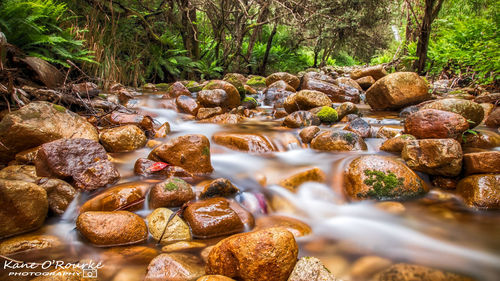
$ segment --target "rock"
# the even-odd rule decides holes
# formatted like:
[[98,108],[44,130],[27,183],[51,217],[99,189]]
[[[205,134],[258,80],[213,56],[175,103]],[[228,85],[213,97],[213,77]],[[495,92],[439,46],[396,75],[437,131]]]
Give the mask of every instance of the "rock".
[[[219,80],[212,80],[206,84],[203,88],[203,90],[198,93],[198,102],[200,102],[200,96],[201,92],[208,90],[214,90],[219,89],[224,91],[225,95],[221,95],[222,94],[219,90],[213,93],[215,96],[220,95],[222,96],[221,105],[215,105],[225,108],[231,109],[239,106],[241,98],[239,93],[237,89],[231,84],[225,81]],[[208,100],[213,100],[214,102],[215,98],[209,98]],[[213,106],[205,106],[208,107],[215,107]]]
[[[138,158],[134,166],[134,174],[142,176],[158,176],[168,178],[172,177],[187,178],[192,178],[193,176],[192,174],[186,171],[182,168],[177,166],[173,166],[162,162],[158,162],[148,159],[142,158]],[[162,169],[157,170],[158,165],[167,165]]]
[[360,85],[360,87],[364,90],[366,90],[372,86],[376,81],[372,76],[367,76],[360,78],[355,81]]
[[333,123],[338,120],[338,114],[336,110],[328,106],[323,106],[319,112],[318,111],[317,115],[321,122],[326,123]]
[[207,246],[205,243],[198,242],[178,241],[180,242],[175,242],[162,247],[162,251],[165,252],[187,252],[199,249],[204,248]]
[[346,127],[344,127],[344,130],[351,131],[359,135],[363,138],[369,138],[371,135],[371,125],[363,119],[361,118],[357,118],[348,123]]
[[244,87],[244,91],[245,89],[246,94],[251,95],[256,95],[258,94],[257,90],[250,86],[245,84]]
[[500,135],[494,132],[485,130],[483,131],[476,131],[476,133],[463,133],[461,141],[464,148],[487,149],[494,148],[500,146]]
[[302,172],[296,173],[280,181],[279,185],[286,188],[291,191],[295,191],[301,185],[306,182],[318,182],[322,183],[326,181],[326,175],[321,169],[317,168],[313,168]]
[[340,105],[340,106],[336,108],[338,115],[338,120],[341,120],[346,116],[350,114],[356,114],[358,113],[358,109],[356,105],[350,102],[345,102]]
[[387,73],[383,66],[384,65],[378,65],[374,66],[355,70],[350,73],[350,77],[355,80],[357,80],[364,77],[371,77],[375,80],[378,80],[388,75],[387,74]]
[[168,134],[169,134],[171,130],[170,128],[170,124],[167,122],[163,123],[158,129],[155,129],[155,133],[154,138],[166,138]]
[[401,134],[403,130],[402,130],[400,126],[395,126],[388,125],[380,127],[376,134],[376,138],[389,139],[397,136]]
[[163,245],[178,241],[189,241],[192,239],[190,230],[188,226],[178,215],[172,216],[174,214],[170,209],[164,208],[159,208],[154,210],[151,214],[147,216],[148,228],[150,233],[154,240],[158,242]]
[[412,281],[416,280],[423,281],[472,281],[472,279],[461,276],[451,273],[445,272],[431,268],[418,265],[399,263],[401,264],[396,264],[377,274],[372,280],[377,281]]
[[414,198],[426,193],[429,189],[427,185],[410,169],[405,165],[388,157],[380,156],[362,156],[353,160],[350,164],[344,176],[344,185],[346,193],[350,199],[357,200],[367,199],[386,200],[404,200]]
[[201,120],[213,117],[217,115],[223,114],[223,110],[221,107],[207,108],[201,107],[203,108],[199,108],[197,113],[196,118],[199,120]]
[[309,78],[304,77],[302,85],[302,89],[305,90],[317,91],[321,92],[325,94],[329,97],[332,102],[350,102],[359,103],[360,99],[359,92],[350,92],[346,91],[342,88],[337,85],[323,81],[315,79]]
[[183,180],[179,178],[170,178],[165,181],[154,185],[150,192],[149,204],[150,208],[157,209],[155,208],[164,207],[170,208],[173,207],[181,207],[185,203],[194,199],[195,199],[195,195],[193,191],[192,186]]
[[90,199],[83,204],[80,209],[80,214],[89,211],[113,211],[131,208],[132,210],[141,208],[143,199],[151,186],[149,183],[137,182],[130,182],[128,183],[120,184],[106,190],[100,194]]
[[33,183],[15,180],[8,180],[0,179],[0,204],[2,207],[0,210],[0,239],[26,232],[36,229],[42,226],[48,211],[48,204],[46,191],[41,187]]
[[103,246],[115,246],[127,244],[133,244],[142,242],[146,240],[148,235],[148,231],[145,223],[142,218],[135,214],[127,211],[115,211],[111,212],[89,211],[80,214],[76,221],[76,226],[80,233],[94,245]]
[[452,190],[456,189],[458,182],[457,178],[452,178],[439,176],[435,176],[432,180],[432,185],[435,187],[443,189]]
[[107,151],[112,152],[126,152],[135,150],[144,147],[146,143],[147,139],[145,133],[138,127],[134,125],[127,125],[103,130],[100,134],[100,141]]
[[150,92],[156,91],[158,90],[154,84],[150,83],[147,83],[143,85],[142,88],[145,91],[152,91]]
[[405,119],[412,114],[417,112],[420,109],[419,106],[413,105],[411,106],[405,107],[404,109],[400,111],[399,116],[401,118]]
[[350,271],[350,275],[354,281],[361,281],[368,280],[377,273],[391,266],[391,261],[387,259],[381,257],[375,256],[364,256],[355,261],[352,266]]
[[464,169],[467,174],[490,173],[500,173],[500,151],[487,151],[489,152],[466,153],[463,158],[464,164]]
[[362,138],[357,134],[349,131],[341,130],[336,130],[334,131],[326,131],[317,135],[311,142],[311,148],[318,150],[327,151],[353,151],[366,150],[367,148],[366,144]]
[[168,142],[157,147],[152,151],[148,157],[153,160],[160,160],[173,165],[181,167],[190,173],[195,174],[210,174],[213,170],[210,160],[210,144],[208,139],[202,135],[185,135],[170,139],[169,138]]
[[424,101],[430,98],[430,94],[428,92],[428,85],[418,74],[410,72],[399,72],[390,74],[379,80],[366,92],[366,100],[371,107],[376,110],[393,109],[397,109]]
[[223,178],[218,178],[205,185],[199,196],[200,199],[204,199],[212,197],[228,197],[233,195],[239,192],[240,191],[237,187],[232,184],[230,180]]
[[474,175],[466,177],[459,182],[456,189],[458,194],[462,197],[467,205],[473,207],[483,209],[492,209],[496,210],[500,209],[500,174],[483,174],[479,175]]
[[296,92],[295,88],[286,83],[285,81],[279,80],[270,85],[263,91],[264,97],[264,105],[272,105],[276,108],[282,107],[285,98],[292,94]]
[[260,90],[262,90],[267,87],[266,82],[266,78],[261,76],[250,75],[248,81],[247,79],[246,85],[248,85],[255,89]]
[[293,235],[288,231],[282,228],[272,228],[263,230],[231,236],[221,241],[212,249],[208,257],[206,272],[208,274],[218,274],[230,277],[234,277],[246,281],[286,281],[291,273],[296,263],[298,248]]
[[236,107],[240,105],[239,94],[237,98],[231,96],[225,91],[221,89],[215,89],[213,90],[203,90],[198,93],[197,100],[200,105],[208,108],[219,107],[228,110]]
[[262,216],[257,219],[256,226],[254,230],[255,231],[266,229],[279,227],[287,230],[293,234],[295,238],[306,236],[312,233],[311,228],[305,223],[299,220],[293,218],[282,216],[273,215],[271,216]]
[[46,190],[49,206],[50,211],[57,215],[62,215],[66,210],[73,200],[77,193],[73,186],[62,180],[56,179],[48,179],[47,181],[43,181],[39,182],[39,186]]
[[421,107],[421,109],[434,109],[451,112],[462,115],[465,119],[473,122],[469,122],[470,129],[471,128],[475,127],[481,123],[484,117],[484,109],[478,104],[472,101],[461,99],[456,99],[451,98],[447,99],[443,99],[431,102],[426,104]]
[[453,139],[424,139],[420,140],[415,140],[407,141],[402,150],[402,157],[411,169],[433,175],[449,176],[450,177],[459,175],[462,168],[462,149],[460,143]]
[[500,93],[490,93],[486,92],[478,96],[474,99],[474,102],[479,103],[489,103],[494,104],[498,103],[499,100],[500,102]]
[[500,107],[496,107],[490,114],[485,121],[485,124],[489,127],[497,128],[500,127]]
[[319,259],[312,257],[303,257],[297,262],[288,280],[289,281],[334,281],[336,280],[332,273],[327,269]]
[[34,164],[38,151],[39,147],[34,147],[36,148],[33,148],[26,150],[20,152],[15,155],[15,161],[22,164]]
[[296,111],[288,115],[283,122],[283,125],[290,128],[300,128],[309,126],[314,125],[320,125],[321,122],[319,118],[314,114],[308,111],[304,111],[300,110],[302,111]]
[[148,266],[146,275],[143,281],[158,281],[162,280],[175,281],[180,281],[195,280],[204,275],[204,270],[203,261],[195,255],[184,253],[172,253],[168,254],[161,254],[152,260]]
[[60,247],[62,244],[61,240],[57,237],[52,235],[36,235],[28,234],[14,237],[0,242],[0,254],[5,256],[9,256],[17,253],[30,251],[37,250],[47,250],[53,248]]
[[242,106],[246,109],[253,109],[257,108],[258,104],[257,100],[255,98],[251,97],[245,97],[243,101],[242,102]]
[[216,198],[211,198],[189,204],[183,213],[183,216],[191,228],[193,235],[200,238],[208,238],[232,234],[244,231],[244,225],[242,219],[235,210],[231,208],[230,203],[227,199],[220,197],[214,197]]
[[288,73],[284,72],[280,72],[269,75],[266,79],[266,85],[268,86],[272,84],[277,81],[282,80],[284,81],[295,89],[295,90],[299,88],[300,84],[300,79],[297,77]]
[[407,210],[406,209],[403,204],[399,202],[389,201],[385,201],[381,202],[377,202],[375,205],[375,207],[385,212],[398,215],[403,213]]
[[288,114],[300,110],[309,110],[318,107],[326,106],[330,106],[331,102],[327,95],[323,93],[318,91],[306,90],[302,90],[287,97],[284,103],[284,107]]
[[405,129],[405,133],[413,135],[418,139],[441,138],[449,138],[456,139],[462,135],[469,127],[469,124],[465,118],[458,114],[450,112],[433,109],[424,109],[426,110],[421,110],[413,114],[406,118],[404,127]]
[[182,84],[191,92],[198,92],[202,90],[202,86],[204,85],[197,83],[199,82],[193,81],[189,81],[184,80],[186,81],[181,81]]
[[273,117],[276,119],[280,119],[285,117],[289,114],[284,110],[275,110],[273,114]]
[[299,135],[303,143],[308,144],[312,141],[312,139],[322,130],[317,126],[310,126],[305,128],[300,131]]
[[168,87],[166,95],[164,97],[172,98],[176,98],[180,96],[191,96],[191,92],[180,82],[176,82],[174,83]]
[[381,145],[380,150],[390,152],[401,153],[405,144],[409,141],[417,139],[413,136],[408,134],[403,134],[405,135],[400,135],[389,139],[387,140]]
[[220,275],[206,275],[202,277],[195,281],[235,281],[234,279],[230,278]]
[[0,170],[0,179],[13,180],[17,180],[29,182],[37,184],[42,178],[37,176],[36,173],[35,167],[31,165],[10,165]]
[[245,96],[246,92],[244,86],[245,85],[247,80],[244,75],[237,73],[227,73],[222,80],[228,82],[234,86],[238,91],[242,100]]
[[363,90],[358,83],[354,80],[347,77],[340,77],[336,80],[338,85],[342,88],[347,91],[357,92],[357,94]]
[[49,143],[43,144],[39,150],[35,163],[36,167],[37,175],[41,176],[65,178],[72,178],[76,187],[85,190],[93,190],[117,182],[120,176],[113,164],[108,159],[105,149],[98,143],[92,140],[84,139],[61,139]]
[[176,98],[176,104],[178,108],[179,109],[183,112],[191,115],[196,116],[200,107],[196,100],[189,96],[183,95],[182,95]]
[[101,125],[108,126],[109,124],[116,125],[135,125],[139,127],[146,132],[154,130],[153,119],[149,116],[139,114],[135,114],[125,113],[114,111],[112,113],[103,118],[104,124]]
[[97,131],[86,119],[72,112],[61,106],[45,102],[32,102],[18,110],[7,114],[0,122],[0,143],[3,143],[0,147],[0,163],[6,163],[14,158],[15,154],[24,150],[36,147],[42,144],[55,140],[63,138],[84,138],[97,141],[99,139]]
[[264,136],[255,134],[230,133],[220,132],[213,135],[213,139],[216,144],[220,145],[236,150],[244,151],[252,153],[269,153],[277,150],[273,146]]
[[206,123],[223,124],[227,124],[225,125],[232,124],[237,124],[244,120],[245,119],[241,115],[224,113],[226,114],[217,115],[213,117],[201,120],[200,123]]

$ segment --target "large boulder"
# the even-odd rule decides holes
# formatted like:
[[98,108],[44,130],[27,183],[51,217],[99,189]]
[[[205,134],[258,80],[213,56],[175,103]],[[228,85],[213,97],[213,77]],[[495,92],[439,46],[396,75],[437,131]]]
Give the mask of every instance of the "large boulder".
[[459,182],[456,189],[457,193],[463,198],[466,204],[472,207],[483,209],[493,209],[497,210],[500,209],[500,174],[480,174],[466,177]]
[[204,135],[185,135],[170,139],[169,141],[153,149],[148,158],[157,161],[161,161],[184,168],[187,171],[194,174],[210,174],[213,170],[210,159],[210,142]]
[[332,131],[326,131],[317,135],[311,142],[311,148],[318,150],[325,151],[355,151],[366,150],[367,148],[366,144],[361,136],[356,133],[344,130],[336,130]]
[[206,274],[218,274],[230,277],[238,278],[245,281],[286,281],[293,270],[296,263],[298,252],[298,247],[296,242],[292,233],[282,228],[270,228],[262,230],[243,234],[234,235],[219,242],[209,253],[206,270]]
[[428,103],[422,106],[421,109],[435,109],[440,110],[447,111],[459,114],[469,121],[471,128],[478,126],[482,122],[484,118],[484,111],[483,107],[479,104],[469,100],[461,99],[448,98],[435,101]]
[[41,227],[44,221],[48,211],[48,203],[46,191],[41,187],[33,183],[16,180],[8,180],[0,179],[0,204],[3,208],[0,208],[0,239],[10,236],[30,231]]
[[239,93],[237,89],[233,85],[228,82],[221,80],[212,80],[205,85],[202,90],[214,90],[219,89],[224,91],[226,93],[221,101],[224,106],[230,109],[234,108],[240,105],[241,103],[241,98]]
[[465,118],[458,114],[450,112],[433,109],[425,109],[412,114],[406,118],[404,128],[405,133],[412,135],[419,139],[438,138],[436,139],[447,138],[457,139],[465,131],[469,128],[469,124]]
[[404,164],[389,157],[379,156],[362,156],[353,160],[348,167],[344,177],[344,187],[347,195],[353,200],[371,199],[382,200],[402,200],[414,198],[426,193],[429,189],[427,185],[409,168]]
[[114,183],[119,180],[120,174],[113,164],[108,160],[106,151],[100,144],[92,140],[86,139],[61,139],[49,143],[43,144],[39,149],[35,163],[38,176],[55,177],[64,179],[69,178],[73,180],[74,185],[78,188],[85,190],[93,190]]
[[420,140],[413,140],[407,141],[402,150],[402,157],[408,166],[414,170],[426,173],[432,175],[437,175],[453,177],[459,175],[462,169],[462,149],[460,143],[453,139],[424,139]]
[[387,73],[383,66],[384,65],[378,65],[370,67],[355,70],[350,73],[350,77],[355,80],[357,80],[364,77],[371,77],[375,80],[378,80],[388,75],[387,74]]
[[426,81],[421,78],[418,74],[411,72],[398,72],[386,76],[378,81],[370,87],[366,93],[366,99],[369,105],[375,110],[398,109],[402,108],[406,106],[419,103],[429,99],[430,95]]
[[32,102],[18,110],[7,114],[0,122],[0,155],[0,163],[5,163],[13,159],[15,154],[24,150],[36,147],[42,144],[62,138],[84,138],[98,141],[99,137],[96,128],[82,117],[72,112],[61,106],[45,102]]
[[277,81],[282,80],[284,81],[295,89],[297,89],[300,85],[300,80],[298,77],[288,73],[284,72],[279,72],[269,75],[266,79],[266,85],[268,86],[272,84]]
[[309,110],[314,108],[326,106],[330,106],[332,103],[330,99],[327,95],[323,93],[318,91],[308,90],[302,90],[287,97],[284,103],[284,107],[288,114],[300,110]]
[[227,73],[222,80],[228,82],[234,86],[238,91],[242,100],[245,96],[246,92],[244,85],[246,85],[247,79],[244,75],[237,73]]

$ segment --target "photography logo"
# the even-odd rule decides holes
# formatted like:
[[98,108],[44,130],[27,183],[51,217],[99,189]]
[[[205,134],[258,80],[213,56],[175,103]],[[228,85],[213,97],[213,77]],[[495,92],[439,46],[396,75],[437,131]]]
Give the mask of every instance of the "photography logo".
[[93,268],[87,269],[83,268],[82,270],[83,274],[82,278],[87,278],[87,279],[91,278],[93,279],[97,278],[98,274],[98,273],[97,269],[91,269]]

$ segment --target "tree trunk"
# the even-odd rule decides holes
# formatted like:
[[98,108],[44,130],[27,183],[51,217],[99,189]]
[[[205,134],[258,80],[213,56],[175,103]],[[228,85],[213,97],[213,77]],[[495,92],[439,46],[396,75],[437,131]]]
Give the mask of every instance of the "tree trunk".
[[[260,33],[262,29],[262,25],[258,25],[260,26],[255,27],[249,40],[249,43],[246,56],[246,62],[250,61],[255,44]],[[257,20],[258,24],[262,22],[267,18],[269,10],[269,2],[265,2],[263,6],[261,7],[261,11]],[[250,67],[250,73],[251,71],[251,65]]]
[[269,55],[272,45],[273,38],[275,35],[277,31],[277,23],[275,23],[273,27],[273,29],[268,39],[268,40],[264,57],[259,72],[261,75],[265,75],[266,68]]
[[419,74],[424,74],[426,59],[427,61],[427,55],[428,47],[431,31],[432,22],[434,21],[438,14],[441,8],[442,4],[444,0],[425,0],[425,11],[424,16],[421,23],[420,32],[417,45],[417,50],[416,54],[418,59],[415,63],[414,67]]

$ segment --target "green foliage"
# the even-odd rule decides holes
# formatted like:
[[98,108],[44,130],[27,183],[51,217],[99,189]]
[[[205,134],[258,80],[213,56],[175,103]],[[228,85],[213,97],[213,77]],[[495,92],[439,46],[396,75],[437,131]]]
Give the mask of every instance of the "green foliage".
[[373,170],[365,170],[364,173],[368,178],[364,180],[365,184],[373,188],[366,194],[371,198],[380,199],[388,198],[394,196],[396,191],[403,186],[404,178],[398,178],[395,174],[391,172],[387,173],[381,171]]
[[324,106],[317,114],[318,118],[323,122],[328,123],[332,123],[338,120],[338,114],[336,110],[331,107],[327,106]]
[[185,57],[186,51],[181,49],[167,49],[162,46],[156,45],[151,45],[148,55],[151,59],[147,65],[145,73],[146,77],[158,77],[162,81],[166,79],[165,72],[166,72],[173,76],[178,77],[184,71],[189,71],[193,68],[197,66],[187,55]]
[[341,51],[335,56],[334,57],[336,65],[341,66],[352,66],[362,64],[346,52],[345,51]]
[[91,53],[83,47],[83,41],[74,39],[74,30],[71,28],[63,28],[69,19],[66,4],[51,0],[34,0],[30,1],[14,0],[5,0],[0,5],[0,28],[6,36],[9,43],[15,45],[25,52],[29,56],[35,56],[50,62],[60,64],[66,67],[70,67],[66,60],[80,62],[94,62]]

